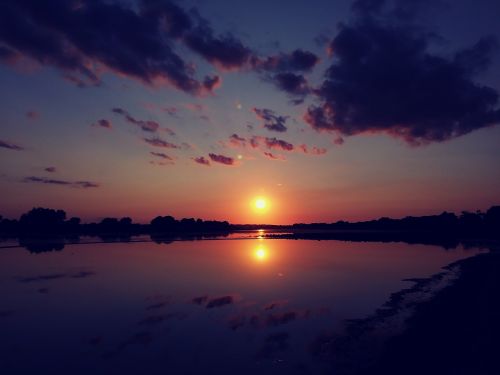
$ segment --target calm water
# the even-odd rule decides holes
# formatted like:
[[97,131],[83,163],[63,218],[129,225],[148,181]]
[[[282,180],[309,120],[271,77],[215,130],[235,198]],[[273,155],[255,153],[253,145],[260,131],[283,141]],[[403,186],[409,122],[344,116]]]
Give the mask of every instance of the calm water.
[[346,319],[364,318],[385,302],[391,293],[413,285],[401,279],[428,276],[440,271],[442,266],[459,259],[476,254],[478,250],[445,250],[439,247],[396,243],[353,243],[336,241],[278,240],[235,240],[180,241],[167,244],[158,244],[150,242],[68,245],[61,251],[32,254],[22,248],[0,249],[0,372],[4,374],[30,373],[77,374],[147,373],[152,374],[288,374],[321,373],[326,365],[314,353],[312,345],[322,334],[340,331]]

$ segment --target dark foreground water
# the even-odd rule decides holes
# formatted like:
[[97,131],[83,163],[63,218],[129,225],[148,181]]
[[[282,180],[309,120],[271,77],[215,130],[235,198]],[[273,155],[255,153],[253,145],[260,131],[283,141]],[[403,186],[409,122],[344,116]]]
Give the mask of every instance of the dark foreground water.
[[394,293],[413,284],[402,279],[428,277],[449,263],[476,254],[479,250],[458,248],[451,251],[435,246],[394,243],[355,243],[334,241],[228,239],[224,240],[180,241],[164,244],[150,242],[66,245],[64,250],[33,254],[20,247],[0,249],[0,374],[319,374],[329,370],[329,363],[316,354],[319,337],[342,331],[346,320],[362,318],[371,314]]

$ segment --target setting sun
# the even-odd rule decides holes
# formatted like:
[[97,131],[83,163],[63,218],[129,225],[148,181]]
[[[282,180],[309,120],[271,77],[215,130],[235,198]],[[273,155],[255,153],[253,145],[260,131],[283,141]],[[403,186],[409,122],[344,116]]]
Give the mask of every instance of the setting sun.
[[267,204],[265,199],[263,198],[257,198],[255,201],[255,207],[260,210],[262,210],[266,208]]

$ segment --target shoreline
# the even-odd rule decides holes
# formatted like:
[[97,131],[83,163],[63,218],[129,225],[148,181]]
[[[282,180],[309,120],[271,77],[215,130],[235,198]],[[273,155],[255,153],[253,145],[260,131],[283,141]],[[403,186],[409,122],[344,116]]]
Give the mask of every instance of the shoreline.
[[34,253],[50,251],[60,251],[67,245],[90,244],[150,242],[165,244],[177,241],[225,240],[260,239],[267,240],[281,239],[285,240],[308,240],[325,241],[332,240],[350,242],[372,242],[417,244],[439,246],[447,250],[456,248],[461,245],[466,248],[471,247],[490,248],[498,246],[499,240],[494,238],[482,237],[473,237],[451,236],[447,234],[438,235],[434,233],[422,232],[378,231],[361,231],[303,230],[295,231],[273,230],[269,231],[259,230],[239,230],[226,232],[190,232],[142,234],[125,235],[117,233],[98,235],[52,235],[19,237],[15,236],[0,237],[0,249],[16,248],[18,247],[25,248]]
[[500,253],[498,245],[488,252],[463,259],[443,267],[443,271],[424,279],[408,279],[415,282],[413,286],[392,294],[388,301],[373,314],[366,318],[346,321],[345,329],[341,334],[325,336],[313,345],[313,354],[330,365],[333,373],[344,375],[410,374],[491,375],[500,373],[498,354],[500,331]]

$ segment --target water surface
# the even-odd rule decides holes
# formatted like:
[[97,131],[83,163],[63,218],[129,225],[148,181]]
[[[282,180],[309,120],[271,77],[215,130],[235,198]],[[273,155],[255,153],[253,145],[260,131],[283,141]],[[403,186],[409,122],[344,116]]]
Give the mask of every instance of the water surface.
[[345,320],[366,317],[385,302],[392,293],[412,285],[404,279],[430,276],[449,263],[475,254],[479,250],[446,250],[436,246],[395,243],[360,243],[332,241],[243,239],[224,240],[178,241],[166,244],[147,242],[76,244],[65,246],[64,250],[34,254],[18,247],[0,249],[0,368],[2,373],[99,374],[119,373],[182,374],[216,373],[227,374],[289,374],[320,373],[328,367],[315,353],[314,344],[321,335],[342,330]]

